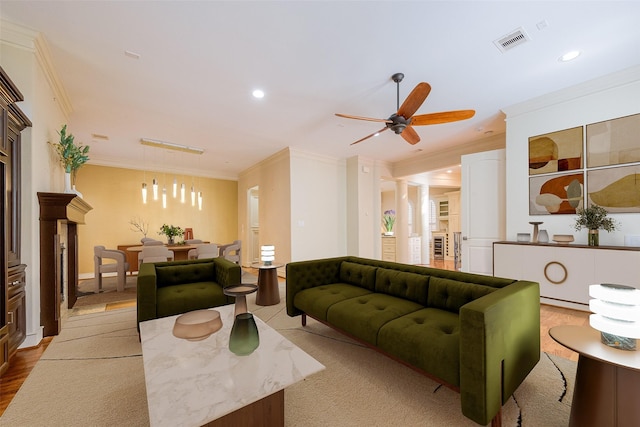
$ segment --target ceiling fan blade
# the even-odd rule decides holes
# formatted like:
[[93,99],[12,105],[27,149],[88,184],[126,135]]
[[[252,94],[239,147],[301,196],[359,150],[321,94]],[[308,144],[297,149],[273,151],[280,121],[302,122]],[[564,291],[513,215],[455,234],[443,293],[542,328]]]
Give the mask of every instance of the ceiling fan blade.
[[378,135],[380,133],[388,129],[389,128],[385,127],[378,131],[373,133],[350,144],[350,145],[354,145],[365,140]]
[[409,126],[407,126],[401,134],[401,135],[409,144],[413,145],[417,144],[420,140],[419,136],[413,127]]
[[406,119],[410,118],[415,113],[425,100],[431,91],[431,87],[428,83],[422,82],[416,86],[405,100],[398,110],[397,115],[402,116]]
[[387,119],[370,118],[343,114],[337,113],[335,113],[336,116],[344,118],[362,120],[378,122],[391,123],[391,121]]
[[434,113],[420,115],[412,117],[411,124],[414,126],[429,125],[445,123],[468,119],[475,115],[475,110],[456,110],[458,111],[453,111]]

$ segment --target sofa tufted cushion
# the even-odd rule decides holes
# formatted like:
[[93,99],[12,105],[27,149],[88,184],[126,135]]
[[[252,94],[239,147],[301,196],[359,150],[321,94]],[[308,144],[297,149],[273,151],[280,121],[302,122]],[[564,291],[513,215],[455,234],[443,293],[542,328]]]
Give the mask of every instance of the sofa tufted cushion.
[[431,277],[428,294],[427,307],[443,309],[454,313],[458,313],[460,308],[467,303],[497,290],[497,288],[452,280],[443,278]]
[[376,345],[379,328],[391,320],[423,308],[420,304],[392,296],[379,293],[370,293],[338,302],[328,308],[326,319],[329,323],[346,332],[372,344]]
[[460,386],[460,329],[459,316],[448,311],[431,308],[425,308],[398,318],[387,323],[381,327],[378,336],[378,346],[383,350],[414,366],[438,377],[455,386]]
[[213,261],[209,262],[203,262],[188,264],[182,264],[174,265],[170,264],[164,265],[156,265],[157,283],[158,287],[163,287],[177,285],[185,283],[216,281],[215,270],[215,266]]
[[297,293],[294,299],[294,303],[295,307],[316,318],[322,320],[326,320],[327,311],[333,304],[348,299],[372,293],[364,288],[348,284],[338,283],[336,284],[324,285],[304,290]]
[[365,288],[371,291],[375,290],[376,267],[350,262],[342,262],[340,268],[340,281],[346,283]]
[[219,306],[228,304],[227,299],[219,285],[213,282],[196,282],[192,283],[160,287],[157,291],[157,302],[156,307],[157,313],[157,317],[164,317],[184,313],[195,310]]
[[388,269],[380,268],[376,271],[375,291],[409,300],[425,306],[427,302],[428,289],[430,277],[424,275]]

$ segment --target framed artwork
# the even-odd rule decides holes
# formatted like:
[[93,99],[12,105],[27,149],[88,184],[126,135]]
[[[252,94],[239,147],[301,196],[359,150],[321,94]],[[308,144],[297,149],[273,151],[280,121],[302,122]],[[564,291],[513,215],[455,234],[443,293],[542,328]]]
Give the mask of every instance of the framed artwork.
[[638,162],[640,162],[640,114],[633,115],[606,121],[590,124],[586,126],[587,144],[587,167],[591,168],[595,167],[617,165]]
[[533,176],[529,178],[529,215],[535,215],[566,214],[576,214],[576,208],[583,206],[583,199],[584,177],[583,171],[578,173],[573,173],[557,175]]
[[640,165],[607,168],[587,171],[587,197],[588,205],[596,204],[613,213],[624,212],[631,212],[635,213],[640,212]]
[[563,172],[575,170],[579,170],[583,168],[583,126],[573,128],[531,137],[529,139],[529,175],[534,175],[558,172]]

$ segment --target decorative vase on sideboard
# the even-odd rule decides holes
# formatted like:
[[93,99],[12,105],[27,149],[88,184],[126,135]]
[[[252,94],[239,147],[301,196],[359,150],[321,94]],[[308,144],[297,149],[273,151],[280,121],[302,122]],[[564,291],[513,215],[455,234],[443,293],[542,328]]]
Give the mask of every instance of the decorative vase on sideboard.
[[599,246],[599,230],[597,229],[590,229],[588,232],[588,245],[591,246]]

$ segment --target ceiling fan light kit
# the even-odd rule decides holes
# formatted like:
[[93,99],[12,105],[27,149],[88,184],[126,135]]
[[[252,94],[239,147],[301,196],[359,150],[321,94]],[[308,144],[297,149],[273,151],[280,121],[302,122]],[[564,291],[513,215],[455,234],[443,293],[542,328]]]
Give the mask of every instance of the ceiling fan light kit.
[[418,110],[429,94],[431,90],[431,86],[427,83],[423,82],[419,83],[406,98],[402,105],[400,105],[399,86],[400,82],[404,79],[404,73],[395,73],[390,77],[397,84],[397,112],[393,114],[387,119],[380,119],[335,113],[339,117],[360,120],[379,122],[385,123],[385,127],[350,144],[352,145],[356,144],[379,134],[385,130],[390,129],[396,134],[400,135],[410,144],[415,145],[421,140],[413,126],[431,125],[451,122],[469,119],[475,115],[475,110],[461,110],[426,114],[414,116],[414,113]]

